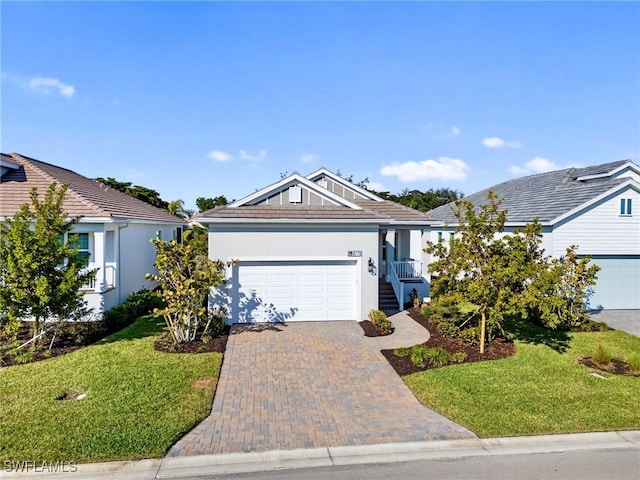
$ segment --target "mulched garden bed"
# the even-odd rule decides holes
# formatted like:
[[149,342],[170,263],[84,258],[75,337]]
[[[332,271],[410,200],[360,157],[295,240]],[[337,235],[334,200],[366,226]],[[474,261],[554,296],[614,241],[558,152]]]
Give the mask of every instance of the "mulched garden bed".
[[389,335],[394,332],[392,332],[387,334],[382,334],[378,332],[378,331],[371,321],[367,320],[366,320],[358,322],[361,328],[362,328],[366,337],[374,337],[385,336]]
[[[104,331],[98,322],[69,322],[58,326],[56,323],[47,323],[46,328],[51,329],[38,340],[38,349],[32,350],[30,345],[25,346],[20,353],[16,353],[13,349],[9,352],[4,351],[0,352],[0,365],[9,366],[39,361],[70,353],[93,343],[107,336],[109,332]],[[21,345],[32,338],[33,322],[25,321],[20,326],[17,337],[17,345]],[[54,340],[52,347],[49,349],[52,339]],[[55,340],[53,337],[55,331]]]
[[173,341],[169,333],[167,332],[161,335],[158,340],[155,341],[154,346],[156,350],[168,353],[202,353],[215,352],[224,353],[225,351],[229,335],[230,327],[226,326],[225,327],[224,331],[219,335],[206,341],[197,340],[177,345],[173,343]]
[[625,362],[614,358],[605,364],[596,363],[591,357],[581,357],[577,359],[579,363],[590,368],[613,374],[632,376],[640,376],[640,372],[635,372],[629,368],[629,365]]
[[[412,308],[407,311],[411,318],[420,324],[428,330],[430,334],[430,339],[424,344],[429,348],[439,347],[443,348],[452,354],[459,352],[464,352],[467,356],[466,360],[462,363],[502,359],[512,356],[515,352],[515,347],[513,343],[504,339],[495,339],[485,344],[485,350],[484,354],[479,354],[479,347],[470,345],[459,339],[443,337],[438,331],[435,324],[431,323],[427,317],[423,316],[418,308]],[[382,350],[382,353],[396,371],[400,376],[427,370],[433,367],[428,364],[424,367],[415,366],[409,357],[399,357],[394,354],[394,350]]]

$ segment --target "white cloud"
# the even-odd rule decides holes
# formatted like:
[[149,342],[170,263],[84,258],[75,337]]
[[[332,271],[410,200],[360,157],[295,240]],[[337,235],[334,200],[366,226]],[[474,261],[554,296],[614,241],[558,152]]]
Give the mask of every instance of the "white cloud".
[[300,157],[300,161],[303,163],[311,163],[315,161],[318,157],[317,155],[309,154],[305,154]]
[[28,88],[40,94],[48,95],[57,91],[57,93],[67,98],[71,98],[75,94],[75,90],[74,86],[62,83],[61,81],[55,78],[37,77],[33,77],[28,80]]
[[431,179],[448,181],[451,180],[464,180],[466,177],[466,171],[470,168],[467,163],[459,159],[447,157],[441,157],[436,160],[429,159],[418,162],[412,161],[401,163],[396,163],[383,167],[380,171],[381,174],[387,176],[396,176],[401,182],[414,182]]
[[384,192],[389,190],[383,185],[384,184],[377,182],[371,181],[366,184],[367,189],[369,190],[373,190],[379,192]]
[[461,129],[459,127],[453,126],[451,128],[451,132],[453,136],[456,136],[460,134],[461,133]]
[[583,167],[579,164],[559,165],[554,162],[543,157],[534,157],[533,159],[521,166],[511,166],[508,170],[510,174],[517,175],[524,175],[529,174],[542,173],[574,167]]
[[498,137],[487,137],[482,140],[482,142],[486,147],[491,148],[500,148],[504,147],[511,148],[519,148],[523,145],[518,141],[506,141]]
[[70,98],[74,96],[75,92],[75,87],[72,85],[63,83],[56,78],[46,77],[34,77],[30,78],[20,75],[9,74],[2,72],[1,77],[2,81],[7,81],[21,88],[43,95],[48,95],[54,93],[56,93],[66,98]]
[[257,155],[252,155],[248,153],[248,152],[244,150],[240,150],[240,159],[253,162],[257,162],[261,161],[265,159],[267,155],[267,151],[265,149],[261,149]]
[[209,152],[208,156],[212,159],[219,162],[224,162],[228,161],[232,159],[232,156],[225,152],[221,151],[214,150]]

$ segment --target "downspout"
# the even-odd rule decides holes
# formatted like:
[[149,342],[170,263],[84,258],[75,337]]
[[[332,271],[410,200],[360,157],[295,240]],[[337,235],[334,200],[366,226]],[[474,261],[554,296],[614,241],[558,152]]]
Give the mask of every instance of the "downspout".
[[123,303],[122,294],[123,289],[122,288],[121,278],[122,276],[121,247],[121,230],[128,227],[129,223],[128,222],[124,224],[118,225],[117,253],[117,283],[116,287],[118,291],[118,305],[121,305]]

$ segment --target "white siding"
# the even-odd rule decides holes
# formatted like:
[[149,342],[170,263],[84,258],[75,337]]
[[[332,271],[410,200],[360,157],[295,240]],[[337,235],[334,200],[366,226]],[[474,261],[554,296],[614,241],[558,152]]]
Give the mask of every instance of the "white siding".
[[[587,210],[566,220],[553,229],[553,256],[561,256],[567,247],[573,244],[579,245],[579,253],[587,255],[632,255],[640,253],[640,193],[630,187],[623,191],[611,196],[592,206]],[[620,201],[622,199],[632,198],[633,203],[633,216],[620,216]]]

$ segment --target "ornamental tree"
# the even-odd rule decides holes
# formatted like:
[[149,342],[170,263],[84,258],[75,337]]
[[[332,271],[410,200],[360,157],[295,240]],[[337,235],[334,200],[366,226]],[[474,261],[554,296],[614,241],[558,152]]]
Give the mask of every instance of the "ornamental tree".
[[96,271],[84,268],[85,257],[81,256],[72,231],[80,218],[69,218],[63,208],[63,203],[67,189],[66,185],[59,187],[52,182],[41,202],[34,186],[31,192],[31,203],[23,204],[13,218],[7,218],[0,226],[0,321],[4,328],[21,320],[33,320],[33,335],[35,339],[42,331],[44,319],[55,318],[60,321],[79,318],[87,313],[86,303],[78,292],[81,286],[93,279]]
[[468,199],[456,202],[455,216],[459,220],[453,239],[449,244],[428,242],[425,251],[435,257],[428,269],[432,274],[432,297],[447,296],[457,301],[473,304],[476,308],[469,320],[475,320],[479,325],[479,337],[480,353],[484,353],[487,325],[500,327],[500,321],[507,315],[516,315],[535,320],[550,328],[566,328],[589,318],[585,307],[599,267],[588,265],[590,258],[578,258],[575,246],[569,248],[563,258],[555,259],[545,256],[541,246],[542,228],[537,219],[510,234],[503,233],[508,213],[500,208],[502,201],[493,192],[489,192],[486,203],[478,211]]
[[182,343],[195,340],[198,333],[205,335],[212,318],[207,314],[206,301],[211,287],[219,286],[224,282],[223,263],[210,260],[207,255],[206,245],[207,235],[192,235],[186,231],[181,244],[174,240],[168,242],[157,239],[151,240],[156,249],[156,260],[157,274],[146,274],[148,279],[156,281],[160,288],[159,295],[165,302],[166,308],[156,309],[156,313],[163,315],[174,343]]

